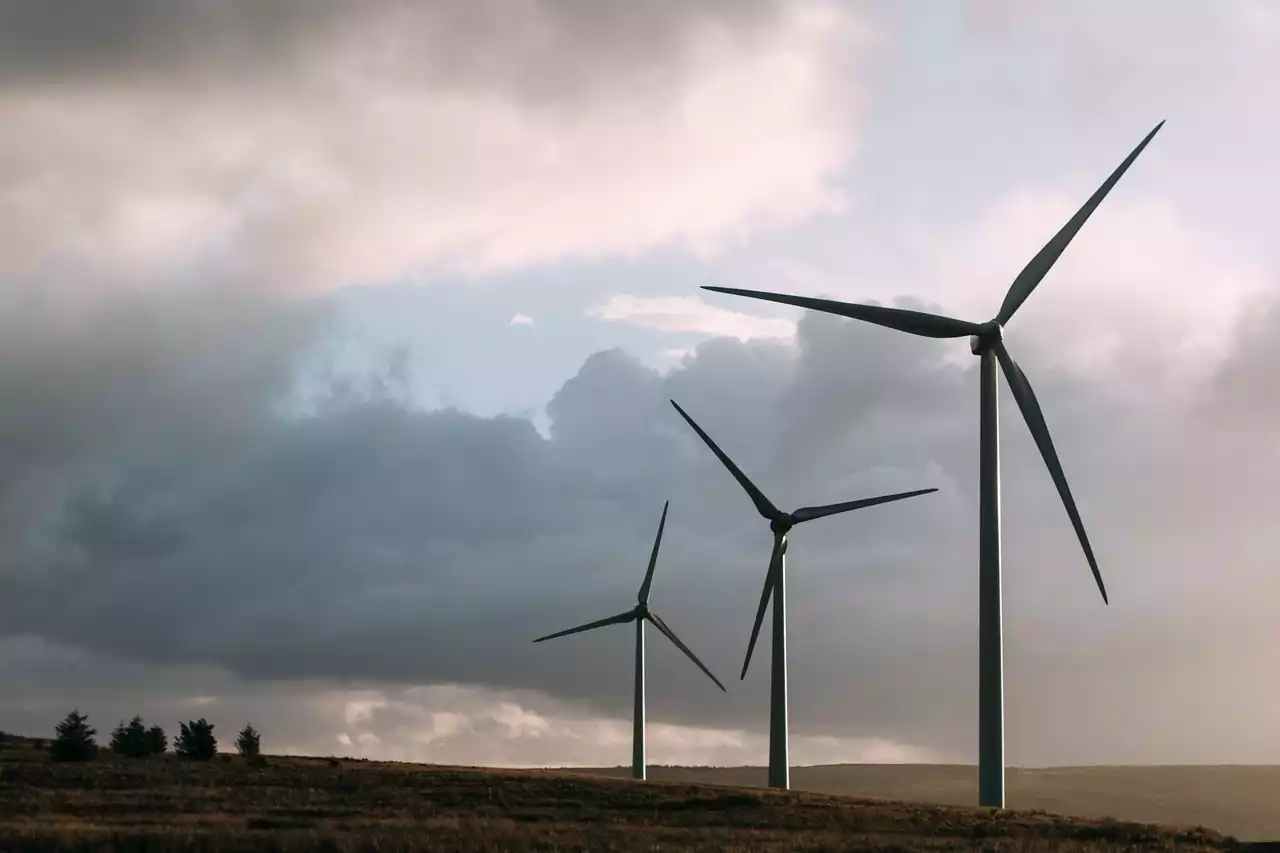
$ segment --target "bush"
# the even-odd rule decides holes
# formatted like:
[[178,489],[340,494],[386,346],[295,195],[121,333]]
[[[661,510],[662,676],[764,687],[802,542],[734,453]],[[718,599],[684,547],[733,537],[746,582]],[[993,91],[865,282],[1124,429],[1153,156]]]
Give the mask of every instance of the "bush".
[[251,724],[246,724],[237,738],[236,745],[238,752],[243,756],[247,758],[252,758],[260,755],[260,734],[253,728]]
[[149,739],[149,734],[140,716],[136,716],[126,725],[122,720],[112,734],[110,745],[112,752],[131,758],[146,758],[152,754],[152,744]]
[[87,724],[87,716],[80,714],[76,708],[64,720],[56,726],[56,735],[49,748],[52,761],[88,761],[96,757],[98,749],[95,739],[96,730]]
[[185,759],[207,761],[212,759],[217,751],[217,742],[213,732],[214,726],[203,718],[198,720],[180,724],[180,734],[175,737],[174,750],[178,756]]
[[163,728],[159,725],[155,725],[146,731],[147,744],[151,754],[156,755],[160,755],[166,752],[168,743],[166,734]]

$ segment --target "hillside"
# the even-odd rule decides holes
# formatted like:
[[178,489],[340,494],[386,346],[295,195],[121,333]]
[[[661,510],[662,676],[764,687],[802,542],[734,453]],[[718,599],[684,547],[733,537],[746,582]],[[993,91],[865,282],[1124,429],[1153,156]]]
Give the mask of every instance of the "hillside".
[[[1007,806],[1020,809],[1038,809],[1060,814],[1094,817],[1109,816],[1132,821],[1202,825],[1244,840],[1280,839],[1280,766],[1133,766],[1010,769],[1007,774]],[[793,789],[863,797],[876,797],[959,806],[976,805],[976,767],[956,765],[865,765],[800,766],[792,770]],[[656,767],[650,769],[650,779],[763,787],[767,773],[763,767],[713,768]],[[629,772],[621,767],[575,771],[593,775],[624,776]]]
[[501,771],[332,759],[271,757],[260,764],[225,755],[202,765],[168,757],[139,761],[106,758],[83,764],[52,764],[30,747],[11,747],[0,753],[0,832],[6,851],[207,851],[211,853],[306,850],[351,851],[619,851],[729,851],[960,850],[980,845],[984,850],[1204,851],[1247,849],[1207,830],[1178,830],[1105,820],[1069,819],[1033,812],[992,813],[983,810],[669,782],[640,783],[551,771]]

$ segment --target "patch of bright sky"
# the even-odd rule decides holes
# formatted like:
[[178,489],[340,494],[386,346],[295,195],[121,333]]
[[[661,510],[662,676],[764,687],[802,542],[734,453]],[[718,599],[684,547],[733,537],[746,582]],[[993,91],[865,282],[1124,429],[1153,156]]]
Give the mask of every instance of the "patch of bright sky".
[[[693,292],[712,275],[702,262],[658,252],[642,261],[565,263],[530,271],[475,280],[449,280],[349,288],[337,294],[340,346],[334,353],[343,372],[358,374],[384,363],[388,349],[402,343],[410,349],[409,387],[414,404],[427,408],[454,407],[489,417],[501,413],[531,417],[540,430],[546,432],[545,404],[592,352],[621,346],[660,370],[677,362],[667,350],[692,347],[702,336],[664,332],[588,318],[585,310],[614,294],[660,295]],[[532,324],[510,324],[514,315],[528,315]]]

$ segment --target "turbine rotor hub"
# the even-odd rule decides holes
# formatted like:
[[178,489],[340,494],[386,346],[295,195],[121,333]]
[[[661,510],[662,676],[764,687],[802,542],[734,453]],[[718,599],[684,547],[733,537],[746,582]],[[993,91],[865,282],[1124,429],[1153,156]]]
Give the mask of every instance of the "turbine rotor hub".
[[638,619],[643,619],[649,616],[650,611],[648,605],[645,603],[641,603],[636,606],[634,613]]
[[971,352],[975,355],[981,355],[1002,340],[1002,326],[996,319],[983,324],[979,333],[970,337]]
[[776,534],[785,534],[793,527],[796,522],[793,516],[789,513],[785,513],[770,521],[770,530]]

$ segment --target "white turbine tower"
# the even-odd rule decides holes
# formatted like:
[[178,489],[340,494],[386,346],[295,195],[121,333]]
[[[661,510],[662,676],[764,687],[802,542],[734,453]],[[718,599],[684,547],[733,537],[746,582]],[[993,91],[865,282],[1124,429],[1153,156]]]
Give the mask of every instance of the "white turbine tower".
[[785,556],[788,544],[788,533],[795,524],[849,511],[938,491],[933,488],[817,507],[802,507],[789,514],[778,510],[680,406],[672,400],[672,404],[745,490],[760,514],[769,521],[774,540],[764,587],[752,631],[740,679],[744,679],[762,623],[765,610],[772,596],[772,654],[768,786],[784,789],[789,787],[788,717],[786,652]]
[[916,335],[933,338],[970,337],[971,352],[980,357],[980,382],[979,725],[979,801],[982,806],[1004,808],[1005,799],[1005,763],[1004,750],[999,443],[997,398],[998,369],[1002,371],[1060,495],[1103,598],[1107,603],[1107,592],[1032,386],[1002,341],[1002,330],[1057,260],[1086,221],[1163,125],[1161,120],[1062,229],[1040,251],[1013,281],[995,318],[980,324],[922,312],[723,287],[706,287],[702,289],[765,300],[848,317]]
[[649,621],[725,692],[725,687],[656,613],[649,608],[648,601],[657,557],[670,501],[665,503],[646,574],[638,595],[638,602],[635,607],[620,614],[538,638],[534,643],[608,626],[636,622],[636,627],[632,773],[634,778],[642,780],[646,778],[645,729],[645,679],[644,622]]

